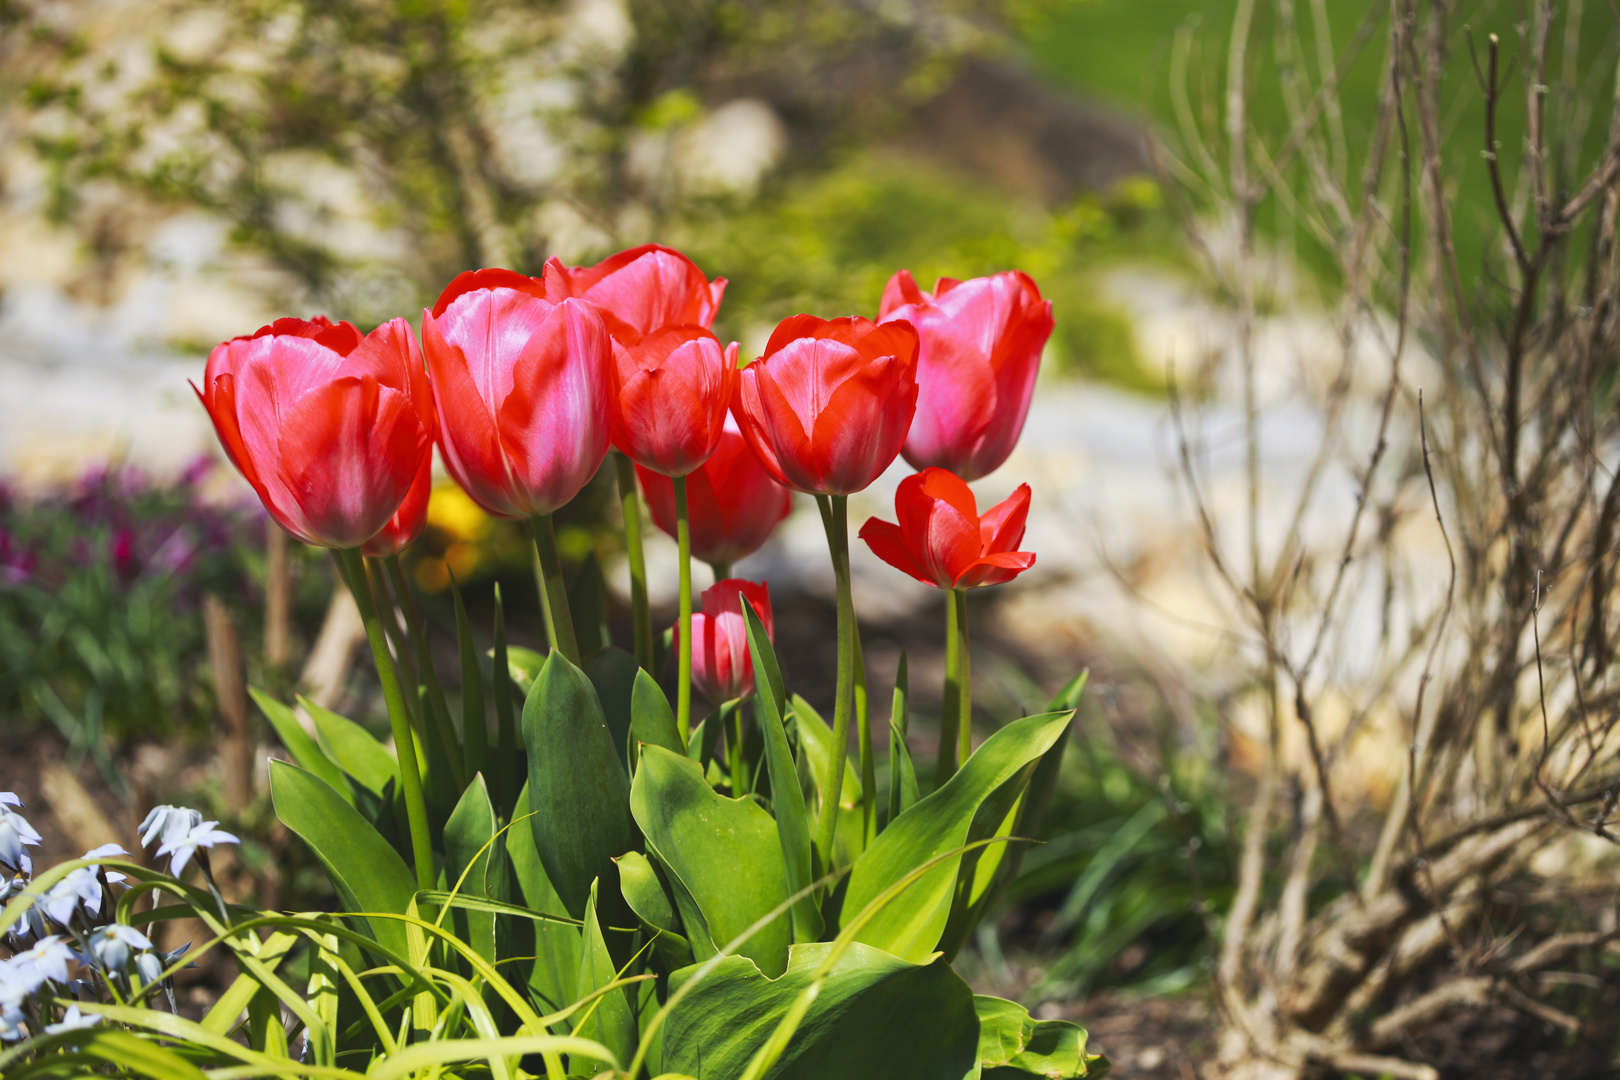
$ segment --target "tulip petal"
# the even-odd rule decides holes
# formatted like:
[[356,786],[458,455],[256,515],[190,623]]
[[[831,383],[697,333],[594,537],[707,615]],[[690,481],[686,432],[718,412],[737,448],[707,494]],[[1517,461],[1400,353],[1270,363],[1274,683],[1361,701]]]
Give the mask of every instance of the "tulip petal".
[[879,321],[881,322],[897,309],[903,306],[924,303],[929,299],[919,288],[909,269],[901,269],[892,276],[885,287],[879,307]]
[[921,568],[912,554],[898,525],[872,517],[859,530],[858,537],[867,544],[871,551],[881,560],[924,583],[938,587],[944,587]]
[[424,313],[422,336],[432,377],[432,391],[438,415],[438,439],[446,469],[459,486],[483,509],[502,518],[525,517],[524,510],[511,498],[512,480],[492,411],[471,376],[463,349],[445,339],[431,313]]
[[954,583],[955,588],[969,588],[1003,584],[1034,565],[1037,557],[1032,552],[1001,552],[987,555],[976,561],[962,572]]
[[983,549],[986,554],[1013,551],[1023,540],[1031,498],[1031,490],[1027,484],[1021,484],[1009,497],[986,512],[980,520],[980,529]]

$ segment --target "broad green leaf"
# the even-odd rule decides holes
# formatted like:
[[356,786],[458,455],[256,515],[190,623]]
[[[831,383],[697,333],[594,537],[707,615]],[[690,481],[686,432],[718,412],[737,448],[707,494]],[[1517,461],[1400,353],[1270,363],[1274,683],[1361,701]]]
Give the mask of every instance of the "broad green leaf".
[[582,917],[593,879],[615,880],[612,858],[638,846],[636,830],[629,811],[629,782],[594,689],[584,673],[559,653],[552,652],[523,709],[523,737],[528,753],[530,806],[536,812],[529,822],[545,873],[572,916]]
[[[273,760],[270,764],[271,793],[277,817],[312,849],[326,870],[344,908],[351,912],[405,913],[415,892],[415,876],[385,839],[325,782],[291,764]],[[408,950],[403,924],[393,919],[367,920],[373,938],[400,956]]]
[[639,671],[635,677],[632,696],[631,715],[632,736],[637,742],[661,747],[675,753],[685,753],[680,740],[674,712],[662,690],[654,679],[644,671]]
[[450,581],[456,622],[461,672],[462,741],[466,776],[470,777],[486,768],[488,733],[482,674],[469,620],[459,586],[452,572]]
[[603,574],[593,551],[587,555],[568,587],[569,609],[581,655],[585,656],[612,645],[607,623]]
[[[782,714],[785,695],[775,654],[761,621],[745,598],[743,606],[750,650],[756,675],[758,709],[776,828],[786,875],[786,888],[790,895],[802,890],[813,882],[811,834],[804,799],[787,739]],[[792,913],[794,942],[818,941],[825,925],[812,895],[796,904]]]
[[1087,1033],[1082,1027],[1066,1021],[1037,1021],[1020,1005],[1000,998],[978,995],[973,998],[973,1006],[979,1021],[979,1057],[984,1080],[1016,1080],[1020,1078],[1068,1080],[1101,1074],[1109,1065],[1101,1055],[1086,1053]]
[[508,665],[510,677],[525,697],[530,693],[544,667],[547,654],[519,646],[508,645]]
[[280,739],[298,765],[322,779],[350,804],[354,804],[354,795],[343,772],[305,731],[290,708],[256,688],[249,688],[249,692],[275,730]]
[[[723,946],[786,899],[788,894],[775,821],[750,798],[731,800],[712,790],[696,763],[659,747],[645,747],[631,793],[631,808],[651,850],[667,870],[674,885],[677,879],[700,911],[712,942]],[[789,919],[779,918],[750,938],[738,951],[772,975],[785,970],[791,934]]]
[[[447,889],[472,897],[506,900],[505,882],[507,873],[504,844],[495,843],[486,848],[498,829],[497,819],[482,774],[475,774],[449,818],[444,829],[445,858],[444,873]],[[453,917],[460,937],[490,963],[496,960],[496,921],[493,915],[481,912],[457,911]]]
[[[1035,715],[1015,722],[994,733],[943,786],[895,818],[854,865],[842,909],[845,920],[864,909],[873,899],[927,861],[965,845],[982,807],[994,797],[1006,797],[1002,789],[1032,766],[1065,731],[1073,713]],[[856,938],[908,960],[920,962],[935,951],[950,910],[960,858],[947,859],[923,874],[864,926]],[[992,829],[1002,820],[999,813],[988,827]]]
[[[634,1055],[637,1043],[638,1026],[624,987],[608,990],[577,1016],[573,1034],[577,1037],[594,1040],[609,1048],[619,1061],[627,1061]],[[583,946],[575,999],[582,999],[617,980],[618,972],[610,955],[597,918],[597,883],[592,883],[583,920]],[[570,1075],[589,1076],[608,1069],[604,1063],[587,1059],[571,1061]]]
[[609,646],[583,657],[582,668],[594,687],[602,708],[605,720],[621,760],[627,764],[627,758],[633,706],[633,691],[637,684],[637,674],[642,673],[633,656],[615,647]]
[[351,779],[380,796],[391,780],[397,779],[398,771],[395,758],[376,738],[355,722],[300,696],[297,702],[309,713],[316,727],[316,737],[325,752]]
[[621,891],[630,908],[651,934],[656,934],[654,946],[672,970],[693,963],[691,946],[684,935],[674,904],[655,864],[640,852],[628,852],[617,859]]
[[[874,948],[855,943],[833,966],[783,1055],[768,1075],[773,1080],[836,1080],[871,1077],[886,1080],[967,1080],[978,1076],[977,1027],[971,991],[942,958],[926,965],[912,965]],[[794,944],[785,975],[771,980],[743,956],[726,957],[671,1010],[666,1027],[663,1069],[702,1078],[737,1077],[809,983],[833,943]],[[671,975],[672,991],[694,975],[695,967]]]
[[[556,1012],[571,1002],[580,965],[580,931],[573,926],[550,922],[533,923],[534,961],[528,984],[530,991],[542,1002],[542,1012]],[[546,876],[528,821],[522,820],[531,812],[526,784],[518,796],[513,815],[513,825],[504,835],[513,874],[528,909],[568,918],[565,906]]]

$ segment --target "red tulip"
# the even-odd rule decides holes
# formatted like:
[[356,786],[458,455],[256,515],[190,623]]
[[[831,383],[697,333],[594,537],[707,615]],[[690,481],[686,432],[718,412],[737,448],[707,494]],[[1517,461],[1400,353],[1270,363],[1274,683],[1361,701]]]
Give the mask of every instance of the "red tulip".
[[426,525],[428,506],[432,489],[432,452],[424,455],[419,471],[399,508],[382,529],[362,546],[362,555],[373,558],[388,558],[399,554],[419,538]]
[[440,445],[447,471],[480,506],[499,517],[518,518],[549,514],[570,501],[595,473],[607,451],[613,395],[611,340],[595,307],[581,300],[562,298],[550,276],[544,281],[504,270],[482,270],[459,275],[424,316],[422,335],[440,420]]
[[1034,281],[1021,271],[1011,271],[961,282],[941,277],[933,294],[920,291],[908,270],[901,270],[887,283],[880,308],[880,322],[901,318],[914,324],[921,338],[917,380],[920,387],[916,414],[902,453],[915,468],[944,467],[971,481],[990,474],[1006,460],[1020,436],[1028,412],[1043,349],[1053,327],[1050,301],[1043,300]]
[[[792,494],[767,473],[729,416],[715,450],[705,463],[687,477],[691,553],[705,563],[730,565],[759,549],[791,510]],[[638,466],[637,471],[654,523],[672,537],[677,533],[673,482],[669,477]]]
[[[774,625],[767,584],[727,578],[701,593],[702,610],[693,614],[692,678],[699,691],[714,705],[746,695],[754,689],[754,675],[742,607],[742,597],[746,596],[765,628],[767,637],[774,637]],[[679,646],[679,628],[677,624],[675,646]]]
[[790,317],[776,327],[763,356],[743,370],[733,409],[742,432],[762,464],[780,483],[808,493],[838,495],[860,491],[870,485],[896,458],[910,426],[917,401],[916,364],[918,342],[915,330],[902,320],[879,325],[857,317],[827,321],[803,314]]
[[358,548],[384,527],[396,512],[431,452],[435,428],[431,390],[408,322],[396,318],[363,336],[352,324],[319,317],[312,321],[284,318],[249,335],[223,343],[210,352],[199,397],[210,415],[227,454],[281,526],[308,544],[340,549]]
[[723,349],[715,336],[703,327],[689,324],[662,327],[628,346],[615,343],[618,391],[612,419],[612,443],[640,466],[671,476],[685,476],[703,464],[715,450],[724,427],[737,376],[737,343]]
[[870,517],[858,533],[877,557],[923,582],[944,589],[965,589],[1008,582],[1035,563],[1035,554],[1014,550],[1023,540],[1031,494],[1028,484],[1020,485],[1011,496],[980,517],[974,495],[965,481],[944,469],[928,468],[903,480],[897,489],[895,503],[898,525]]
[[683,324],[712,328],[727,282],[723,277],[710,281],[692,261],[675,249],[655,244],[649,244],[623,251],[589,268],[568,268],[554,257],[545,266],[548,285],[555,274],[566,295],[586,300],[598,307],[615,339],[629,343],[663,326]]

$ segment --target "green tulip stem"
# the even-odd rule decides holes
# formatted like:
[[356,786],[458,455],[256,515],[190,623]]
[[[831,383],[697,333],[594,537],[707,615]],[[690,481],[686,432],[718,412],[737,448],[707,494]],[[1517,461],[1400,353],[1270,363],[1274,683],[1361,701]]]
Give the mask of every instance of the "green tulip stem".
[[653,635],[642,533],[640,500],[632,461],[622,452],[612,451],[619,490],[627,556],[630,570],[632,611],[635,653],[638,665],[652,675],[654,663]]
[[677,726],[683,746],[689,741],[691,723],[692,617],[692,591],[689,520],[686,476],[672,478],[676,508],[679,578],[679,634],[677,692]]
[[960,657],[961,636],[958,627],[958,610],[954,590],[946,596],[945,668],[946,672],[939,735],[938,755],[935,773],[935,787],[942,786],[956,771],[961,710]]
[[863,649],[857,632],[853,641],[854,663],[854,706],[859,752],[859,765],[862,788],[863,819],[865,842],[869,844],[876,837],[876,777]]
[[406,578],[398,554],[387,558],[385,563],[397,600],[404,615],[407,632],[412,644],[423,683],[426,687],[440,747],[448,763],[458,792],[466,787],[466,780],[457,748],[460,742],[450,715],[445,694],[432,662],[431,650],[425,628]]
[[956,610],[955,620],[957,637],[958,674],[957,678],[959,713],[958,729],[959,745],[959,762],[965,763],[972,753],[972,701],[971,662],[968,633],[967,589],[952,590],[951,602]]
[[827,776],[822,786],[822,809],[817,831],[816,850],[824,868],[830,868],[843,779],[847,763],[855,672],[860,657],[851,587],[847,519],[847,495],[816,495],[827,533],[834,570],[837,594],[838,663],[831,753]]
[[[418,681],[408,644],[398,619],[397,614],[381,564],[375,558],[365,557],[364,563],[373,595],[402,687],[416,688]],[[425,746],[427,734],[420,712],[420,700],[413,700],[414,693],[404,693],[404,700],[407,715],[419,744]],[[432,762],[423,762],[430,770]]]
[[433,863],[421,774],[416,755],[414,739],[406,713],[404,695],[388,647],[380,617],[368,582],[363,558],[358,549],[346,549],[337,553],[359,609],[381,683],[390,721],[409,827],[418,890],[432,890],[436,881]]
[[716,562],[710,564],[713,575],[714,582],[717,583],[732,577],[732,564],[725,562]]
[[539,574],[539,592],[549,643],[571,663],[578,666],[581,659],[574,630],[551,514],[535,515],[531,520]]

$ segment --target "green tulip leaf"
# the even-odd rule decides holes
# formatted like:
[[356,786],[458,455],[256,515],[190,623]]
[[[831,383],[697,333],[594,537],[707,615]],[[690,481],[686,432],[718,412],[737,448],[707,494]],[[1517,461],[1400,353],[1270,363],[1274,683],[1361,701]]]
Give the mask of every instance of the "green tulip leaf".
[[1015,1080],[1020,1077],[1060,1080],[1100,1076],[1109,1066],[1105,1057],[1086,1053],[1087,1033],[1082,1027],[1065,1021],[1036,1021],[1021,1005],[999,998],[976,994],[972,1003],[979,1022],[979,1058],[985,1080]]
[[[461,896],[505,901],[509,898],[505,887],[508,873],[505,844],[491,842],[499,826],[482,774],[475,774],[449,818],[444,830],[446,887]],[[496,922],[493,915],[482,912],[458,911],[455,916],[459,936],[492,963],[496,960]]]
[[[830,727],[815,709],[796,693],[791,700],[791,709],[801,748],[801,767],[807,769],[811,778],[811,787],[819,799],[831,754],[832,736]],[[854,861],[865,848],[865,829],[860,809],[862,802],[862,787],[857,766],[849,765],[844,772],[841,789],[840,810],[835,829],[833,866],[846,865]],[[818,804],[812,808],[818,816],[821,810]]]
[[[682,887],[700,914],[708,939],[723,946],[784,901],[788,895],[775,821],[751,798],[733,800],[714,792],[696,763],[660,747],[647,746],[631,790],[631,808],[652,852],[668,872],[680,907]],[[738,949],[766,972],[775,975],[785,970],[791,936],[790,920],[778,917]],[[695,953],[700,951],[701,940],[682,910]]]
[[508,644],[507,659],[510,677],[525,697],[530,693],[544,667],[547,654],[523,647]]
[[[970,843],[976,827],[986,837],[1000,825],[1022,789],[1018,781],[1065,732],[1073,713],[1043,714],[1013,722],[992,735],[945,784],[894,819],[854,864],[842,908],[845,921],[865,908],[875,898],[929,860]],[[944,860],[920,876],[862,928],[855,938],[913,962],[921,962],[935,951],[948,919],[961,857]]]
[[593,685],[602,708],[606,723],[622,762],[627,761],[627,757],[637,675],[640,670],[633,656],[618,647],[608,646],[583,657],[582,669]]
[[[387,841],[333,788],[318,777],[291,764],[273,759],[270,764],[271,795],[278,819],[311,848],[322,863],[345,910],[352,912],[406,913],[415,892],[415,876]],[[367,920],[374,939],[400,956],[408,955],[405,923],[392,919]]]
[[[488,744],[488,730],[482,673],[470,623],[459,585],[452,572],[450,578],[461,668],[462,748],[466,776],[470,777],[485,769]],[[447,751],[454,753],[455,747],[446,747]]]
[[[925,965],[910,964],[870,946],[854,944],[834,963],[769,1076],[773,1080],[825,1080],[864,1077],[892,1080],[967,1080],[978,1076],[977,1029],[971,990],[942,958]],[[785,974],[772,980],[743,956],[727,957],[697,983],[668,1015],[662,1068],[701,1079],[739,1076],[808,986],[833,943],[794,944]],[[695,967],[671,975],[672,991],[694,976]]]
[[396,780],[398,773],[395,757],[372,735],[357,723],[299,695],[297,701],[310,715],[316,728],[316,738],[323,751],[353,780],[379,796],[391,780]]
[[643,669],[635,674],[631,708],[631,726],[633,739],[642,744],[658,746],[678,754],[685,752],[680,740],[674,712],[662,690],[654,679]]
[[354,794],[344,773],[305,731],[290,708],[256,688],[250,688],[249,693],[271,724],[283,744],[299,766],[323,780],[344,800],[353,806]]
[[908,662],[906,652],[902,650],[899,660],[891,707],[889,761],[890,768],[888,822],[893,821],[921,797],[907,740],[909,716]]
[[[624,986],[604,993],[575,1019],[574,1036],[599,1042],[608,1047],[619,1061],[628,1061],[635,1053],[638,1037],[638,1026]],[[575,998],[579,1000],[614,982],[619,976],[610,954],[597,918],[597,883],[592,882],[583,920],[583,946]],[[606,1063],[591,1059],[576,1059],[571,1062],[570,1075],[589,1076],[609,1069]]]
[[526,701],[523,712],[523,736],[528,755],[530,805],[536,814],[528,820],[545,873],[572,916],[582,917],[593,879],[615,880],[613,858],[639,845],[629,808],[629,780],[595,692],[585,674],[558,652],[552,653]]
[[690,943],[684,935],[673,901],[656,865],[640,852],[628,852],[617,859],[622,894],[637,918],[654,938],[654,946],[671,970],[692,964],[694,959]]
[[[811,834],[803,793],[786,735],[782,714],[785,694],[775,653],[762,622],[745,597],[743,605],[749,644],[754,666],[766,764],[772,795],[772,804],[789,894],[798,893],[813,882],[813,868]],[[792,912],[794,942],[804,943],[819,940],[825,925],[812,895],[797,903]]]
[[[581,936],[576,926],[544,920],[533,924],[533,962],[528,985],[544,1012],[557,1011],[572,1002],[580,964]],[[526,784],[519,794],[513,813],[513,824],[504,834],[508,859],[525,906],[534,911],[567,918],[566,908],[545,873],[529,822],[535,819],[524,820],[530,812],[528,789]]]
[[579,567],[568,587],[568,603],[577,643],[582,657],[612,645],[607,622],[604,579],[595,552],[590,552]]

